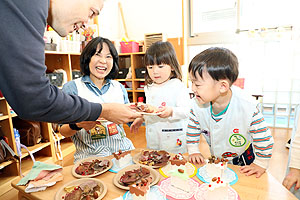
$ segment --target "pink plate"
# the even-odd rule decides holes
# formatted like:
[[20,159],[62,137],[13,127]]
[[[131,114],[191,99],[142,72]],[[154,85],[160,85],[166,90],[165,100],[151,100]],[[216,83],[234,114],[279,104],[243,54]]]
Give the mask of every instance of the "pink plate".
[[[205,184],[201,184],[201,185],[196,192],[194,196],[196,200],[206,200],[206,193],[208,186],[208,184],[204,183]],[[236,191],[231,187],[229,185],[228,196],[228,200],[240,200],[240,198]]]
[[160,191],[166,195],[167,199],[172,200],[177,200],[181,199],[186,200],[195,200],[194,196],[196,192],[200,185],[200,183],[195,180],[190,178],[189,184],[191,189],[191,192],[189,193],[174,187],[171,184],[171,178],[167,178],[163,180],[158,184],[160,187]]

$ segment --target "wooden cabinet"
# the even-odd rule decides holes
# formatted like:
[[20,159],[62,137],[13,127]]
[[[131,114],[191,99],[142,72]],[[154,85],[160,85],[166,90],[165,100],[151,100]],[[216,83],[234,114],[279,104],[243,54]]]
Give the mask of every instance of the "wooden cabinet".
[[116,79],[124,85],[128,93],[129,98],[130,102],[137,102],[138,98],[139,97],[143,97],[145,102],[145,96],[143,88],[142,84],[143,85],[145,81],[145,80],[142,76],[138,77],[136,72],[140,69],[144,68],[145,70],[144,61],[144,57],[145,53],[143,52],[139,52],[135,53],[123,53],[119,54],[119,66],[120,70],[125,68],[130,69],[132,75],[131,78],[125,79]]

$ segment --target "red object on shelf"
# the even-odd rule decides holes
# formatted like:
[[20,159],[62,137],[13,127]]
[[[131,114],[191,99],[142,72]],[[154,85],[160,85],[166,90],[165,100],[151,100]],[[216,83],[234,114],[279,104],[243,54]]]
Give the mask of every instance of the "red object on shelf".
[[244,89],[245,78],[239,78],[232,84],[234,85],[241,88],[242,89]]
[[130,42],[120,42],[121,48],[121,52],[124,53],[128,53],[139,52],[139,43],[132,41],[128,41]]
[[0,89],[0,97],[3,97],[3,95]]
[[144,101],[144,97],[138,97],[138,102],[143,102]]

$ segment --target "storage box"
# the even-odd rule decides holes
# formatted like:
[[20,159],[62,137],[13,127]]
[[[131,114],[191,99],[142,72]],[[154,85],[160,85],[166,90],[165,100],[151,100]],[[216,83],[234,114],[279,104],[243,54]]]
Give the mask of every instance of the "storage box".
[[295,122],[295,118],[294,117],[290,117],[289,122],[289,128],[293,128]]
[[127,74],[129,70],[128,68],[120,68],[118,72],[117,79],[125,79]]
[[137,68],[136,70],[135,68],[136,78],[145,78],[146,70],[146,68]]
[[285,116],[289,115],[289,105],[287,104],[276,104],[275,108],[276,106],[276,112],[275,110],[276,114],[277,115],[287,115]]
[[120,42],[121,48],[121,53],[128,53],[139,52],[139,43],[132,41],[128,41],[130,42]]
[[62,86],[63,80],[63,73],[47,73],[46,76],[47,77],[49,78],[51,84],[52,84],[59,87]]
[[274,127],[274,116],[264,115],[264,118],[266,123],[268,127]]
[[263,104],[262,107],[262,112],[264,115],[267,114],[273,115],[274,113],[274,104]]
[[276,116],[275,125],[275,127],[279,127],[286,128],[288,127],[288,121],[289,123],[288,116]]
[[80,71],[78,70],[73,70],[72,73],[72,78],[73,80],[81,77],[82,75]]

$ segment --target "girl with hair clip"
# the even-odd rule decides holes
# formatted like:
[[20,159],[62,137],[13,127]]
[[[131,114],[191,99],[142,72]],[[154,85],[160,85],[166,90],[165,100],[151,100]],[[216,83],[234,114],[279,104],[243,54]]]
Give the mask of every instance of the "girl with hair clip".
[[[114,46],[110,40],[101,37],[97,37],[90,41],[83,51],[80,57],[80,67],[83,77],[70,81],[63,86],[63,91],[69,94],[76,95],[86,99],[91,102],[102,103],[118,103],[125,104],[129,103],[128,95],[123,85],[117,81],[113,80],[116,76],[118,71],[118,54]],[[126,151],[134,149],[132,142],[126,137],[122,124],[116,124],[102,119],[101,123],[98,121],[85,121],[74,124],[62,125],[60,132],[66,137],[71,137],[76,149],[74,156],[74,163],[85,158],[95,156],[108,156],[115,152],[118,152],[119,150]]]
[[147,71],[145,78],[146,85],[145,89],[146,103],[153,106],[158,107],[158,112],[162,113],[157,116],[145,116],[142,118],[137,118],[132,124],[130,128],[131,131],[136,132],[145,119],[146,131],[147,149],[164,150],[174,153],[186,153],[186,131],[188,116],[190,108],[190,99],[187,87],[182,82],[182,76],[181,67],[178,62],[174,48],[170,42],[156,42],[148,48],[145,54],[145,64]]

